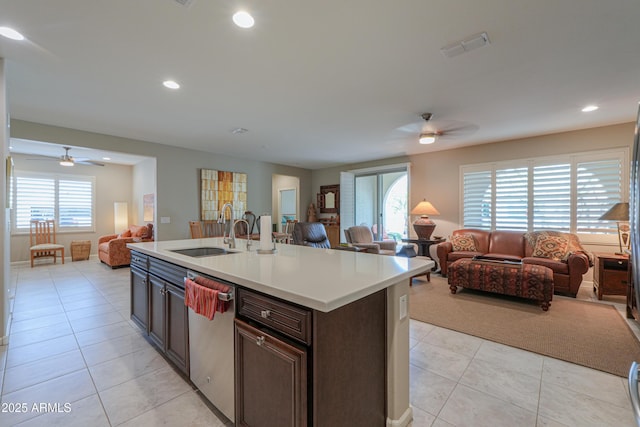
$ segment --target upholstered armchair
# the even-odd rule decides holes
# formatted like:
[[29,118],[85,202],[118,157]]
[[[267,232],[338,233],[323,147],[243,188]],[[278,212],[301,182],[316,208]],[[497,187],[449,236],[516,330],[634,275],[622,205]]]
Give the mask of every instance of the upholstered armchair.
[[344,230],[347,243],[348,243],[356,247],[366,249],[368,253],[374,253],[384,255],[396,255],[396,244],[395,240],[391,240],[373,241],[373,234],[371,230],[368,226],[353,226]]
[[319,248],[331,248],[331,246],[324,225],[318,222],[298,222],[294,224],[293,233],[293,244],[308,246]]
[[150,223],[143,226],[132,225],[126,230],[119,234],[113,234],[100,237],[98,241],[98,255],[100,260],[112,268],[127,266],[130,264],[130,249],[125,245],[128,243],[153,241],[153,224]]

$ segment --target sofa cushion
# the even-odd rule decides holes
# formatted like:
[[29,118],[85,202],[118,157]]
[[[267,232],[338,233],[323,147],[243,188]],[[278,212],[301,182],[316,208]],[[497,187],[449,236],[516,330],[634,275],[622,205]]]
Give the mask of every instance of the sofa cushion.
[[569,273],[569,267],[566,262],[553,260],[549,258],[530,257],[526,257],[522,259],[522,264],[532,264],[544,266],[552,269],[554,273],[568,275]]
[[128,229],[124,231],[117,237],[120,238],[124,238],[131,237],[132,235],[132,233],[130,229]]
[[447,260],[450,264],[451,263],[459,259],[468,258],[472,258],[476,256],[484,255],[484,254],[480,252],[459,251],[457,252],[450,252],[448,255]]
[[535,245],[533,249],[532,257],[547,258],[558,261],[566,258],[568,254],[569,241],[565,237],[542,234],[537,237]]
[[451,241],[454,251],[466,251],[475,252],[477,251],[474,236],[470,234],[461,234],[457,235],[453,235],[451,238]]
[[148,234],[148,230],[146,226],[142,226],[132,225],[128,228],[131,230],[131,237],[142,237],[147,235]]

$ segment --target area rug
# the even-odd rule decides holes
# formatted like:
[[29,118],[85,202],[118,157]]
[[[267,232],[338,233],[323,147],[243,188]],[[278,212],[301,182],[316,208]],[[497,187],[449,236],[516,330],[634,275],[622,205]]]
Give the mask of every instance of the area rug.
[[632,361],[640,361],[640,343],[614,306],[554,296],[549,311],[545,312],[534,301],[458,288],[458,294],[451,294],[445,277],[432,277],[431,282],[414,280],[410,296],[410,318],[478,337],[606,372],[626,378]]

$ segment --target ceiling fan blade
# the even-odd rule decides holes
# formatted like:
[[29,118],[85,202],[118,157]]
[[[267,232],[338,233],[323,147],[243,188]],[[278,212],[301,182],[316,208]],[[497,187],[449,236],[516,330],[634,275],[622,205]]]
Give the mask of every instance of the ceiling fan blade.
[[98,166],[105,166],[105,164],[103,163],[91,160],[82,160],[74,159],[74,162],[77,164],[89,165]]

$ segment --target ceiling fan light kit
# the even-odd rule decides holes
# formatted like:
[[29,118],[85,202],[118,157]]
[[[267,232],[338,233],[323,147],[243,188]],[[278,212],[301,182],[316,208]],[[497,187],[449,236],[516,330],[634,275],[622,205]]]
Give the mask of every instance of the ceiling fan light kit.
[[436,136],[438,136],[434,133],[429,133],[427,134],[421,134],[419,139],[419,143],[422,144],[431,144],[435,142],[436,140]]

